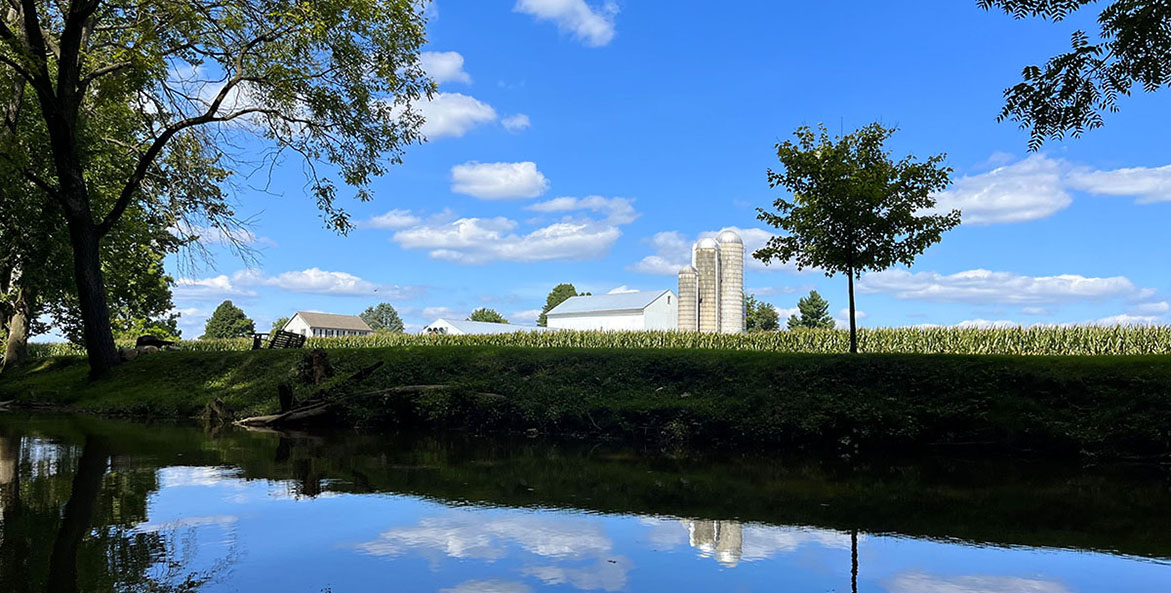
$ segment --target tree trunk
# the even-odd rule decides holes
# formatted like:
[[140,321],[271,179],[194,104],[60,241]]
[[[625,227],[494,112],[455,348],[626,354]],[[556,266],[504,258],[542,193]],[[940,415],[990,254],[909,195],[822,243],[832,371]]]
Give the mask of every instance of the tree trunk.
[[86,441],[75,473],[69,500],[65,505],[61,524],[50,556],[47,589],[50,593],[76,593],[78,589],[77,576],[78,553],[84,536],[89,532],[92,519],[108,464],[108,453],[104,442],[100,438],[89,436]]
[[69,227],[74,258],[74,274],[83,326],[83,334],[89,362],[91,378],[100,376],[121,362],[112,334],[107,297],[100,261],[99,243],[100,238],[94,225],[88,218],[84,220],[70,219]]
[[851,530],[851,589],[852,593],[858,593],[858,574],[859,570],[858,551],[858,534],[857,530]]
[[852,268],[848,272],[849,311],[850,347],[850,353],[855,354],[858,352],[857,343],[855,305],[854,286],[854,272]]
[[31,290],[26,287],[19,287],[12,308],[12,314],[9,320],[7,338],[3,361],[0,365],[0,373],[18,364],[26,358],[29,333],[29,325],[34,308],[35,298]]

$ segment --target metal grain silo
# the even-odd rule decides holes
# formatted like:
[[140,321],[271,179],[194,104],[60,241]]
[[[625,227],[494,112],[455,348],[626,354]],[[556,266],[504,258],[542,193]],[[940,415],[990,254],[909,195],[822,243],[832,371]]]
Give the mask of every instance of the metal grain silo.
[[718,244],[714,238],[704,238],[696,245],[693,257],[698,275],[698,331],[712,333],[719,331],[719,300],[720,296],[719,287],[720,265]]
[[678,274],[678,321],[677,330],[682,331],[698,331],[697,306],[698,302],[698,273],[695,267],[689,265],[681,269]]
[[723,333],[740,333],[744,330],[745,314],[743,303],[744,299],[743,271],[744,263],[744,247],[740,236],[732,230],[724,230],[717,237],[719,253],[719,313],[720,317],[719,331]]

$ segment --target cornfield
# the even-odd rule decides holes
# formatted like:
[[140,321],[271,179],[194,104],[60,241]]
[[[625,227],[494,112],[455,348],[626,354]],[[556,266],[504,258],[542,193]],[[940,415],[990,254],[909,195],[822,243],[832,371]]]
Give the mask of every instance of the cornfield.
[[[1072,326],[986,329],[956,328],[884,328],[859,330],[859,348],[861,352],[884,353],[1046,355],[1118,355],[1171,354],[1171,326]],[[689,348],[804,353],[842,353],[848,350],[849,334],[842,330],[801,330],[736,335],[675,332],[606,332],[586,331],[528,332],[488,335],[455,335],[383,334],[330,338],[309,338],[307,348],[377,348],[445,345],[588,348]],[[242,351],[251,348],[252,339],[181,341],[178,347],[188,351]],[[30,344],[30,357],[34,358],[84,354],[84,350],[74,344]]]

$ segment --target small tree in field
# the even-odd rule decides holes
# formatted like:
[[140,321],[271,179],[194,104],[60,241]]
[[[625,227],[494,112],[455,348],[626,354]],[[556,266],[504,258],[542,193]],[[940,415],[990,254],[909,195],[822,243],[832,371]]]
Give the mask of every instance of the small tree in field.
[[233,304],[229,299],[220,304],[206,322],[204,334],[201,339],[216,339],[242,337],[247,336],[255,332],[255,324],[241,309]]
[[376,332],[386,332],[401,333],[404,329],[403,321],[397,311],[391,304],[383,302],[368,308],[359,316]]
[[830,277],[842,272],[848,279],[850,326],[850,352],[857,353],[854,282],[864,271],[884,270],[897,262],[910,267],[915,257],[940,240],[942,233],[960,224],[959,210],[944,214],[930,214],[936,203],[931,195],[949,186],[951,169],[941,165],[945,155],[935,155],[920,163],[910,156],[894,162],[884,144],[896,130],[874,122],[850,134],[832,138],[821,124],[816,132],[805,125],[795,131],[796,140],[777,144],[777,156],[784,168],[782,172],[767,171],[770,187],[783,187],[791,192],[792,199],[778,198],[774,203],[775,212],[758,208],[758,218],[787,234],[771,237],[765,246],[752,255],[765,263],[794,261],[799,269],[818,268]]
[[745,331],[750,332],[775,331],[779,326],[779,316],[775,307],[768,303],[756,299],[754,295],[745,295]]
[[574,285],[569,283],[561,283],[554,287],[548,295],[546,302],[538,318],[537,325],[544,328],[547,324],[547,313],[555,307],[571,297],[579,296]]
[[829,312],[829,303],[816,291],[811,291],[808,296],[800,298],[797,305],[799,314],[791,315],[787,322],[788,329],[831,329],[835,325],[833,317]]
[[505,317],[496,310],[482,307],[477,309],[471,313],[467,320],[480,322],[509,324],[509,322]]
[[284,329],[285,325],[287,325],[291,318],[286,316],[283,316],[276,319],[272,324],[271,333],[275,333]]

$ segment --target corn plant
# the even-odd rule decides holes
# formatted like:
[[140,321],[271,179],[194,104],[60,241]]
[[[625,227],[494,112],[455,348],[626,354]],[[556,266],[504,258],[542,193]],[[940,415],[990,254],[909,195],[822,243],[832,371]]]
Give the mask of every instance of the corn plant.
[[[797,330],[746,334],[719,334],[654,331],[635,332],[570,331],[524,332],[487,335],[430,335],[393,333],[327,338],[309,338],[306,348],[336,349],[447,346],[489,346],[555,348],[711,349],[803,353],[843,353],[849,350],[849,335],[845,330]],[[858,335],[861,352],[877,353],[1040,355],[1128,355],[1171,354],[1171,326],[1038,326],[994,329],[957,328],[881,328],[860,330]],[[247,338],[181,341],[178,345],[181,350],[203,352],[228,352],[249,350],[253,341]],[[30,358],[83,355],[83,349],[70,344],[30,344]]]

